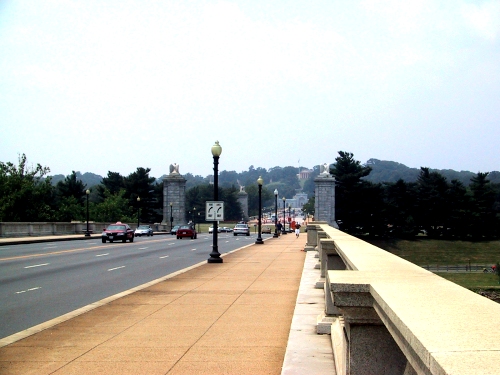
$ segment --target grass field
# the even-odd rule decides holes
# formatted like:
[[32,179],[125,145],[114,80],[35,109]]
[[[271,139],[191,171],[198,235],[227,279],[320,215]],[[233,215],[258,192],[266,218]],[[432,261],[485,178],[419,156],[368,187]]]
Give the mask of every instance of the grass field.
[[[458,241],[436,240],[423,237],[419,237],[415,240],[377,239],[361,238],[372,244],[407,260],[419,266],[432,265],[438,265],[442,266],[451,265],[481,264],[480,265],[490,266],[500,261],[500,241],[484,241],[480,242]],[[439,273],[439,275],[466,288],[475,290],[480,289],[499,289],[500,286],[497,275],[491,273],[473,272],[452,273],[450,272]]]
[[497,275],[490,273],[480,273],[475,272],[461,273],[441,273],[441,272],[436,274],[446,279],[464,287],[473,290],[500,290],[499,280]]
[[411,262],[418,265],[436,264],[440,265],[455,264],[494,264],[500,261],[500,241],[468,242],[470,241],[453,241],[429,239],[425,237],[418,237],[414,240],[400,240],[390,239],[386,240],[362,238],[362,239]]

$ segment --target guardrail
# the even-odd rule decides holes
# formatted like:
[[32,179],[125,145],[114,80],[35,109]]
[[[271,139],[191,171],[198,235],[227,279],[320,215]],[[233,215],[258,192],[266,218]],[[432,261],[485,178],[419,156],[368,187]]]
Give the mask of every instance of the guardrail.
[[500,305],[392,254],[320,222],[312,222],[307,227],[309,238],[305,249],[318,251],[318,277],[316,288],[325,288],[325,314],[318,319],[318,332],[323,333],[327,324],[331,337],[337,374],[393,374],[402,375],[425,374],[491,374],[500,358],[500,348],[497,329],[500,323]]

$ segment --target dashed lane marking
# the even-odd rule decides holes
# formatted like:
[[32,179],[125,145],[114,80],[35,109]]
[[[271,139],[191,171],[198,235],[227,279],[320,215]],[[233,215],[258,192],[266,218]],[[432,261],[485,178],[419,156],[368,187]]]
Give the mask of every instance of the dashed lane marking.
[[28,266],[24,267],[25,269],[38,267],[49,265],[51,263],[43,263],[45,264],[40,264]]
[[40,287],[33,287],[35,288],[31,288],[26,290],[16,292],[16,294],[20,294],[25,293],[30,291],[34,291],[42,288]]
[[116,267],[114,268],[108,269],[108,271],[112,271],[126,267],[124,266],[118,266],[120,267]]

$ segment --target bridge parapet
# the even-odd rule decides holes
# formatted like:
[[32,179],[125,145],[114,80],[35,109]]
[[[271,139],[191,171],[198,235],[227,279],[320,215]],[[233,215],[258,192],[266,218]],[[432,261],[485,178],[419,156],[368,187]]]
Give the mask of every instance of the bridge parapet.
[[324,224],[314,224],[316,229],[317,243],[316,247],[320,255],[321,274],[325,290],[325,314],[332,320],[331,335],[337,374],[393,374],[401,375],[424,374],[494,374],[496,365],[500,359],[500,340],[496,329],[500,324],[500,305],[379,248]]

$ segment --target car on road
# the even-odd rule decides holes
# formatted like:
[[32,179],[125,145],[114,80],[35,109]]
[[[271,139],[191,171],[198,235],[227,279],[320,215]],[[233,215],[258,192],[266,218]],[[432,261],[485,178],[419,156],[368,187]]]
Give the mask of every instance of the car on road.
[[106,243],[107,241],[112,242],[121,240],[124,244],[128,240],[133,243],[134,237],[134,230],[127,224],[122,223],[118,222],[114,224],[111,224],[106,228],[103,231],[101,235],[102,243]]
[[134,231],[135,237],[140,237],[144,235],[147,236],[153,236],[153,230],[150,225],[141,225]]
[[[213,233],[214,228],[212,227],[214,226],[210,226],[208,230],[208,233]],[[220,233],[221,231],[221,227],[218,226],[217,228],[217,232]]]
[[176,233],[177,239],[181,239],[185,237],[191,238],[192,239],[196,239],[197,237],[197,233],[195,227],[192,225],[187,224],[185,225],[180,225],[179,228]]
[[229,233],[232,232],[233,232],[233,228],[229,227],[224,227],[225,232]]
[[250,229],[248,225],[249,224],[245,224],[239,223],[240,224],[236,224],[233,230],[233,235],[236,236],[240,234],[248,236],[250,235]]
[[173,226],[170,231],[171,236],[172,235],[175,235],[180,226],[178,225],[174,226]]

